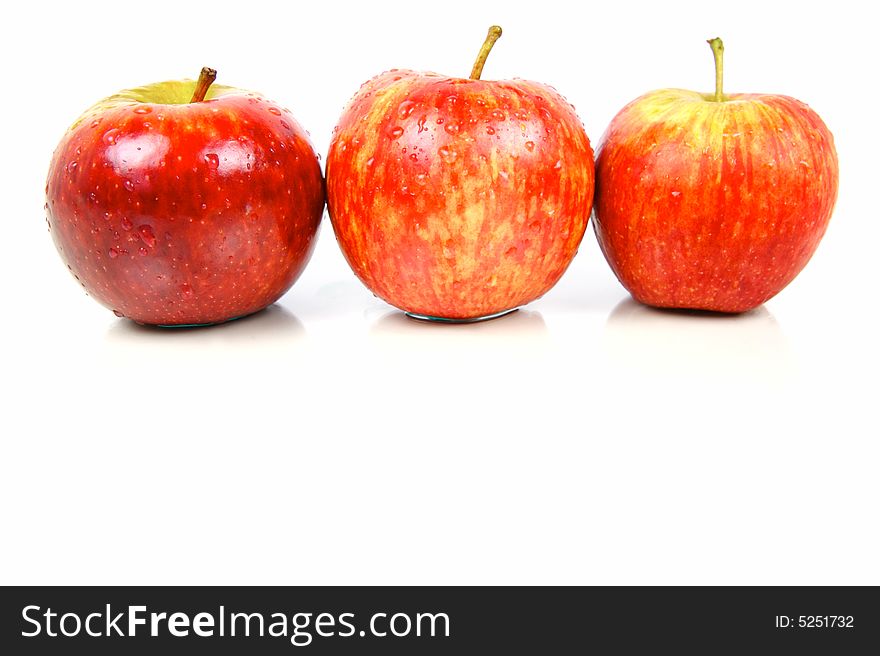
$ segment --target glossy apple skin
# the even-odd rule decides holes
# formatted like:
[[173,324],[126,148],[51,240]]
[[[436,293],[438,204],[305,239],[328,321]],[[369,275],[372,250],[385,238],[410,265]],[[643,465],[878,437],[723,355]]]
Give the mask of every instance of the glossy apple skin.
[[464,320],[497,314],[537,299],[557,282],[573,258],[582,239],[591,210],[594,186],[594,159],[589,140],[572,106],[550,87],[535,82],[471,80],[405,70],[390,70],[365,83],[347,106],[334,133],[327,160],[328,209],[339,245],[354,272],[368,288],[387,302],[412,314],[438,318]]
[[738,313],[755,308],[777,294],[804,268],[825,232],[838,192],[838,163],[832,135],[818,115],[802,102],[786,96],[737,94],[725,102],[713,102],[696,92],[670,89],[645,94],[625,107],[612,121],[599,146],[597,156],[597,185],[594,227],[601,247],[615,274],[634,298],[648,305]]
[[320,164],[305,132],[287,111],[258,95],[219,86],[210,100],[189,104],[153,104],[116,97],[95,106],[66,133],[54,154],[47,179],[47,207],[50,230],[64,262],[90,295],[115,313],[145,324],[192,325],[217,323],[255,312],[276,301],[295,282],[311,255],[325,202]]

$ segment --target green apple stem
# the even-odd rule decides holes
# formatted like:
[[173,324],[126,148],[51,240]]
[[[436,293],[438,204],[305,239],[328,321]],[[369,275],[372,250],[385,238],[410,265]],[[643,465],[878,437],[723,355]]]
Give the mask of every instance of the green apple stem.
[[192,98],[190,102],[193,103],[201,102],[204,100],[209,88],[216,79],[217,74],[217,70],[207,67],[203,67],[200,73]]
[[715,65],[715,89],[714,102],[724,102],[723,89],[723,60],[724,46],[721,38],[717,37],[706,41],[712,49]]
[[487,36],[480,50],[473,67],[470,75],[470,79],[479,80],[484,66],[488,56],[495,43],[502,34],[502,28],[496,25],[494,25],[489,28]]

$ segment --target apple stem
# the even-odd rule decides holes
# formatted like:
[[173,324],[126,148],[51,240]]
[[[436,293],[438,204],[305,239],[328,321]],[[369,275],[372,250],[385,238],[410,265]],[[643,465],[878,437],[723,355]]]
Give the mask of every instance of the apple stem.
[[502,28],[496,25],[489,27],[488,33],[476,59],[470,75],[470,79],[479,80],[484,66],[488,56],[495,43],[502,34]]
[[217,70],[207,67],[202,67],[192,98],[190,102],[193,103],[201,102],[204,100],[209,88],[217,78]]
[[706,41],[712,49],[715,65],[715,93],[714,98],[715,102],[724,102],[723,89],[723,60],[724,46],[721,38],[717,37]]

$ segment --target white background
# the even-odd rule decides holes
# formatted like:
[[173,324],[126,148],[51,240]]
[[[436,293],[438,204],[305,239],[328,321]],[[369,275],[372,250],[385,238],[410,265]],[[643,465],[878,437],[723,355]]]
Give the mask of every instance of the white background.
[[[6,8],[0,50],[4,64],[1,176],[3,202],[2,451],[0,458],[0,583],[71,584],[534,584],[880,584],[877,370],[878,129],[877,56],[865,3],[736,3],[392,2],[359,3],[153,2],[20,4]],[[758,310],[740,317],[698,317],[652,311],[633,303],[605,264],[590,227],[572,267],[550,294],[512,316],[477,326],[435,326],[412,322],[365,291],[341,259],[326,215],[314,258],[297,285],[272,309],[246,320],[204,330],[158,331],[120,320],[85,296],[59,260],[43,220],[43,186],[52,150],[73,118],[102,96],[146,82],[195,76],[202,65],[217,67],[221,83],[257,90],[291,108],[324,156],[335,119],[361,82],[390,67],[409,67],[465,76],[490,23],[504,27],[483,79],[521,77],[553,84],[574,103],[595,146],[615,111],[642,92],[666,86],[712,90],[712,56],[704,39],[720,35],[726,42],[726,91],[783,92],[810,103],[836,136],[841,168],[840,198],[827,235],[809,266],[787,290]]]

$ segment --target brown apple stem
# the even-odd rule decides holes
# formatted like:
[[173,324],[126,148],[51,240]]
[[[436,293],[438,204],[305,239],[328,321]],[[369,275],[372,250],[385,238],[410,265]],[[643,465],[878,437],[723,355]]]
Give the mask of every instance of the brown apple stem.
[[721,38],[717,37],[706,41],[712,49],[715,65],[715,93],[714,98],[715,102],[724,102],[723,89],[723,60],[724,46]]
[[473,67],[470,75],[470,79],[479,80],[484,66],[488,56],[495,43],[502,34],[502,28],[496,25],[494,25],[489,28],[487,36],[480,50]]
[[200,73],[192,98],[190,102],[193,103],[201,102],[204,100],[209,88],[217,78],[217,70],[207,67],[203,67]]

